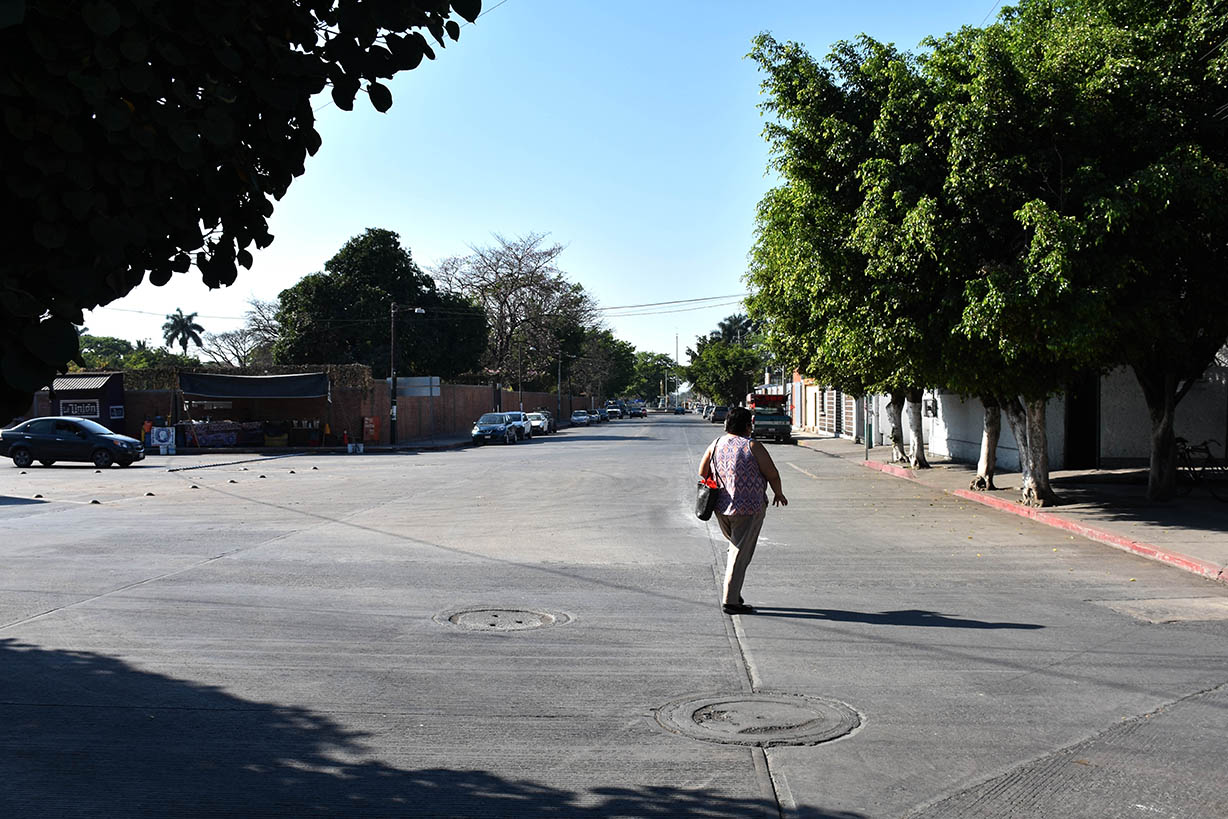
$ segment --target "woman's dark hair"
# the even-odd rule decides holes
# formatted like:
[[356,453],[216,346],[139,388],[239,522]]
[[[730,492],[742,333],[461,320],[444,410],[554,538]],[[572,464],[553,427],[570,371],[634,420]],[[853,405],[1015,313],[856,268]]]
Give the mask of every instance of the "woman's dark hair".
[[752,413],[747,409],[743,407],[734,407],[729,409],[724,426],[726,432],[731,434],[744,436],[751,431],[752,419]]

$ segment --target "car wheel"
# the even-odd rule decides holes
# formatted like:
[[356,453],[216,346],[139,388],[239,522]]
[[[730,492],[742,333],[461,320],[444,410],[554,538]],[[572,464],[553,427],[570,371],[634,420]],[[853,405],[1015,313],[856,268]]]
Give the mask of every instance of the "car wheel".
[[16,467],[23,468],[29,467],[33,462],[33,458],[31,453],[28,449],[22,448],[16,448],[11,451],[11,457]]
[[55,464],[57,462],[53,459],[39,459],[39,463],[46,467],[49,467]]
[[99,468],[104,468],[108,467],[112,464],[113,459],[110,453],[103,449],[99,449],[94,451],[92,458],[94,465]]

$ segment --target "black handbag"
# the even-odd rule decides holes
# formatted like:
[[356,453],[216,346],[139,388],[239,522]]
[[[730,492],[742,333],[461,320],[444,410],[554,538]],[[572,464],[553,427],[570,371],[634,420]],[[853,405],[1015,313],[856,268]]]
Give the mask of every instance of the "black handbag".
[[714,463],[715,459],[715,448],[710,462],[711,478],[711,485],[706,479],[700,479],[697,483],[695,510],[696,517],[702,521],[708,521],[712,516],[716,507],[719,491],[719,484]]

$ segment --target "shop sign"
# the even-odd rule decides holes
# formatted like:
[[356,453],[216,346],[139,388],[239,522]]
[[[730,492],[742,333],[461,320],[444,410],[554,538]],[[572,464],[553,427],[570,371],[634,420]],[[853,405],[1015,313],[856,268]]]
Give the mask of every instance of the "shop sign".
[[109,409],[109,417],[113,420],[125,419],[125,406],[111,406]]
[[87,418],[95,418],[99,417],[99,400],[60,401],[60,415],[73,416]]

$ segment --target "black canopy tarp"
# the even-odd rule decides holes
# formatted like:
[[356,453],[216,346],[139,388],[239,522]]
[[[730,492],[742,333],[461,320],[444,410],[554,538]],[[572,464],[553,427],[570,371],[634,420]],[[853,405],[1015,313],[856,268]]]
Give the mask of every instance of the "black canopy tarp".
[[219,399],[252,398],[262,399],[275,398],[313,398],[329,396],[329,381],[326,373],[312,373],[281,375],[245,376],[199,373],[179,373],[179,388],[184,394]]

